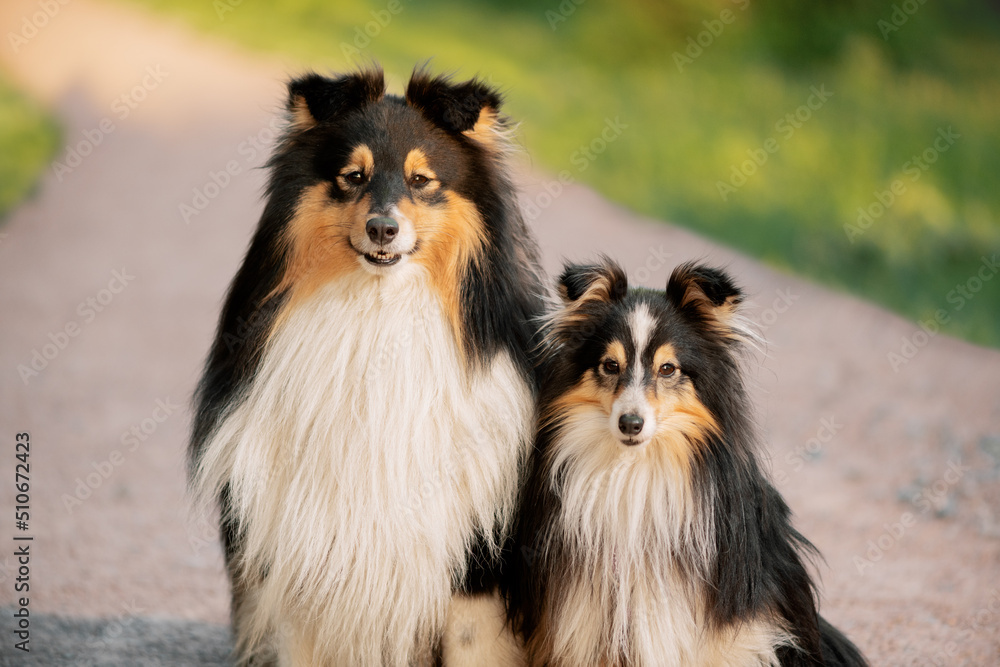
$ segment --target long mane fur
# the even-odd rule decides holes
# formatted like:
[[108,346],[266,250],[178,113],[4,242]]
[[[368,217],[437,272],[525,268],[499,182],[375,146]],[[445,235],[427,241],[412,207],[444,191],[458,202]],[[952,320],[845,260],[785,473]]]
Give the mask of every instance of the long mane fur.
[[[540,312],[538,254],[519,212],[505,159],[506,119],[499,113],[500,95],[477,80],[461,84],[417,70],[403,98],[386,94],[382,72],[374,68],[332,80],[310,73],[289,84],[289,123],[271,158],[267,202],[245,258],[230,287],[198,390],[190,448],[191,482],[198,498],[221,508],[221,530],[233,592],[233,620],[242,661],[255,658],[301,664],[408,664],[427,661],[441,637],[450,591],[485,591],[496,581],[500,545],[513,522],[518,477],[526,457],[534,408],[533,319]],[[393,278],[377,281],[360,272],[349,273],[293,304],[285,277],[294,252],[287,235],[304,191],[323,180],[314,171],[323,124],[385,108],[409,107],[445,134],[475,172],[457,194],[472,204],[484,231],[482,245],[458,271],[459,326],[442,312],[422,265],[410,262]],[[478,121],[488,108],[488,128]]]
[[[725,655],[754,655],[755,664],[823,664],[824,655],[839,651],[846,664],[864,664],[859,652],[817,614],[816,592],[806,566],[815,549],[791,524],[789,508],[761,470],[758,460],[759,444],[742,375],[741,353],[747,341],[736,309],[743,296],[724,273],[692,264],[677,267],[664,292],[626,288],[624,272],[606,259],[593,267],[569,267],[560,280],[562,300],[543,320],[540,423],[509,558],[510,621],[525,635],[534,664],[575,665],[730,664]],[[608,438],[607,418],[580,417],[588,413],[564,398],[580,383],[590,340],[639,303],[660,314],[660,320],[686,332],[689,365],[698,397],[718,427],[694,435],[677,433],[678,446],[691,451],[690,464],[664,463],[650,449],[640,454],[603,444]],[[666,644],[673,657],[661,653]]]

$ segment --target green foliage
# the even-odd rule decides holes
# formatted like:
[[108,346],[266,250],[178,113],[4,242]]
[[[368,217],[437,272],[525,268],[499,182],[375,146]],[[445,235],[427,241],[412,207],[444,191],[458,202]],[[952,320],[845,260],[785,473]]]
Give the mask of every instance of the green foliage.
[[[270,5],[226,0],[130,0],[181,15],[201,27],[259,49],[283,53],[322,70],[339,70],[374,58],[383,63],[398,88],[414,65],[432,56],[434,70],[486,75],[508,93],[510,113],[521,122],[521,139],[537,163],[555,172],[563,171],[643,213],[684,224],[781,267],[868,297],[918,321],[943,308],[952,316],[944,331],[984,344],[1000,345],[1000,279],[990,282],[960,311],[946,300],[950,291],[976,274],[984,257],[1000,251],[1000,190],[995,185],[1000,166],[1000,20],[984,1],[960,0],[945,5],[918,0],[804,2],[800,0],[584,0],[458,2],[454,0],[372,0],[366,4],[306,0]],[[628,128],[590,160],[582,152],[615,117]],[[858,226],[859,209],[876,210],[896,181],[899,193],[864,230]],[[933,144],[948,129],[961,136],[939,152]],[[913,167],[926,150],[935,160],[926,170]],[[768,159],[762,165],[746,162],[763,151]],[[833,92],[821,104],[813,90]]]
[[4,76],[0,76],[0,220],[30,192],[55,150],[58,139],[58,131],[54,122],[44,114],[42,110],[20,94]]

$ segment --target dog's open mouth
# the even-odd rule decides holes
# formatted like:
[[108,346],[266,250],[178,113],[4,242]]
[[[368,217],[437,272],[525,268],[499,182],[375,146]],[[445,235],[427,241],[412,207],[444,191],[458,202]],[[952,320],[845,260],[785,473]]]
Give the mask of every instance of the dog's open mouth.
[[363,256],[368,263],[378,266],[390,266],[395,264],[401,259],[401,255],[384,251],[378,251],[374,253],[364,253]]
[[349,247],[366,261],[370,266],[379,267],[388,267],[399,263],[405,257],[416,253],[420,246],[419,242],[415,243],[408,251],[400,252],[394,252],[384,249],[377,249],[370,251],[359,249],[349,238],[348,243]]

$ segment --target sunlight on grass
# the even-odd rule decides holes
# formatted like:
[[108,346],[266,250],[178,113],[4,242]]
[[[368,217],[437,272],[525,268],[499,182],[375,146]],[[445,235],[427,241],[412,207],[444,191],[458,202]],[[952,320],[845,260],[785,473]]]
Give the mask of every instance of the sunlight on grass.
[[0,220],[30,192],[55,150],[58,137],[58,131],[53,121],[47,117],[41,109],[19,94],[7,79],[0,72]]
[[[338,71],[377,58],[399,84],[416,64],[433,57],[434,70],[484,75],[507,92],[509,113],[521,122],[521,139],[536,163],[553,171],[568,169],[574,177],[642,213],[687,226],[781,267],[869,298],[917,321],[947,305],[947,293],[978,271],[983,259],[1000,250],[1000,192],[994,184],[1000,169],[1000,24],[996,12],[973,0],[957,0],[944,9],[926,3],[898,30],[882,35],[877,23],[892,13],[892,3],[849,0],[831,4],[776,0],[766,6],[730,0],[632,0],[616,3],[588,0],[563,17],[556,1],[540,5],[525,0],[480,2],[474,9],[456,0],[344,3],[304,0],[273,6],[243,2],[220,14],[212,3],[195,0],[129,0],[133,3],[182,16],[198,27],[260,50],[279,52],[323,71]],[[944,331],[979,343],[1000,346],[1000,283],[997,279],[951,319]],[[599,135],[609,118],[629,127],[584,169],[573,163],[573,153]],[[687,63],[676,54],[695,54]]]

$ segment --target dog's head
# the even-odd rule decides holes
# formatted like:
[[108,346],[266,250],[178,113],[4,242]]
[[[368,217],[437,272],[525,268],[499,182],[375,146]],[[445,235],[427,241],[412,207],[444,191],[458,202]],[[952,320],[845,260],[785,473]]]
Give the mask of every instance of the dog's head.
[[412,263],[421,264],[444,285],[456,282],[455,270],[477,259],[487,236],[483,208],[489,206],[490,165],[502,152],[504,118],[499,114],[501,99],[497,91],[477,80],[456,83],[418,71],[411,77],[404,97],[388,95],[381,70],[370,70],[330,79],[313,73],[289,83],[288,110],[291,122],[289,132],[273,160],[272,192],[284,192],[290,218],[284,239],[289,252],[283,287],[307,288],[348,272],[362,272],[371,276],[387,276]]
[[726,392],[732,390],[731,399],[742,395],[734,347],[741,338],[737,309],[743,294],[723,271],[689,263],[676,268],[670,278],[665,292],[628,288],[626,276],[619,266],[607,260],[597,266],[568,265],[558,282],[562,303],[545,324],[545,350],[555,387],[546,401],[545,416],[552,424],[573,428],[577,435],[607,449],[681,448],[684,461],[710,434],[718,432],[727,408]]

